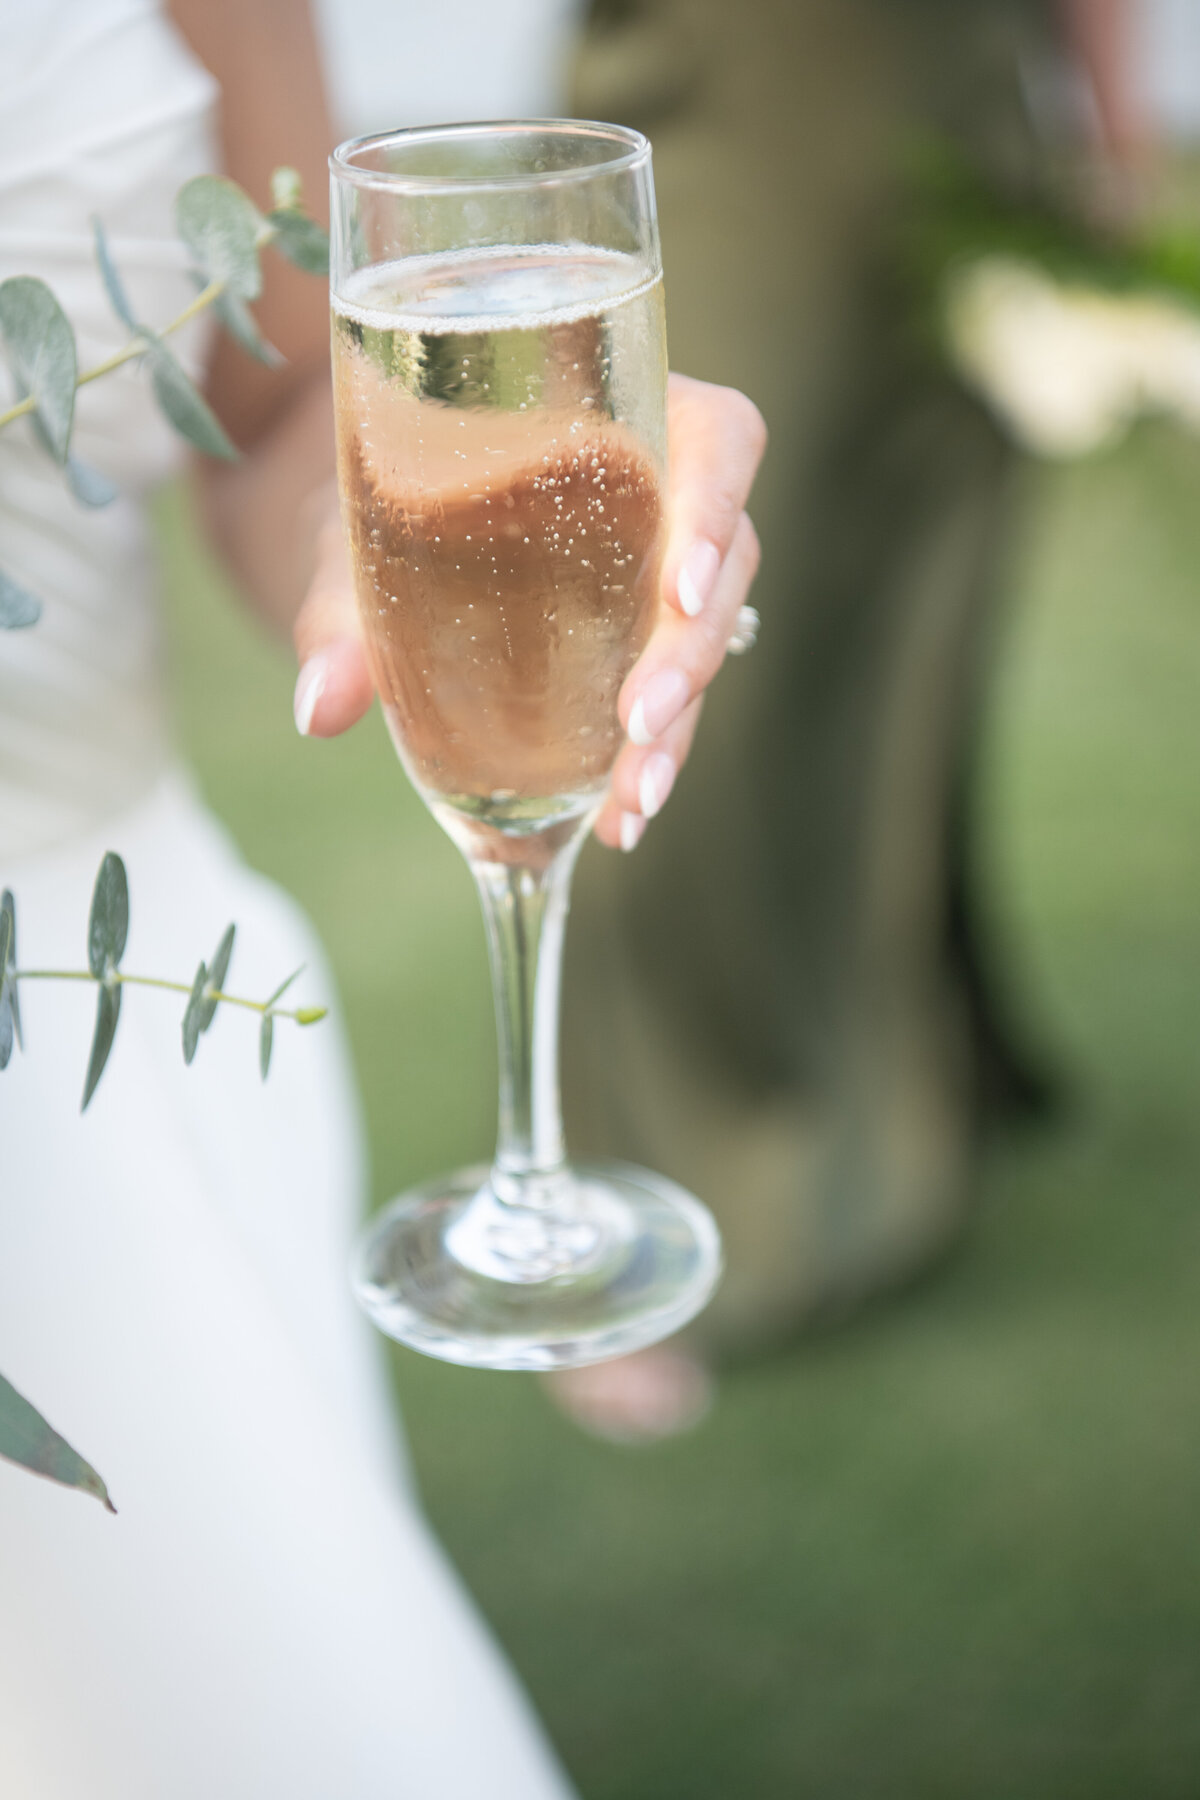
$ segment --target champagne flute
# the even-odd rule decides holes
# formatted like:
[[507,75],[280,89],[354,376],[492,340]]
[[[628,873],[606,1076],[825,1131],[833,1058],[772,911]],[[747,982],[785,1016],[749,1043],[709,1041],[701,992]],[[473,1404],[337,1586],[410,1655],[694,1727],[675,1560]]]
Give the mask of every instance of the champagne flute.
[[573,869],[622,743],[617,696],[655,621],[664,533],[666,354],[660,259],[648,142],[635,131],[585,122],[537,121],[405,130],[344,144],[332,157],[332,331],[340,493],[368,652],[392,740],[419,795],[466,857],[483,905],[498,1025],[500,1080],[498,1144],[493,1164],[440,1177],[395,1200],[370,1227],[355,1257],[357,1298],[384,1332],[428,1354],[462,1364],[505,1369],[571,1367],[633,1351],[677,1330],[704,1304],[720,1275],[720,1242],[708,1211],[670,1180],[624,1164],[568,1165],[560,1117],[557,1048],[561,950]]

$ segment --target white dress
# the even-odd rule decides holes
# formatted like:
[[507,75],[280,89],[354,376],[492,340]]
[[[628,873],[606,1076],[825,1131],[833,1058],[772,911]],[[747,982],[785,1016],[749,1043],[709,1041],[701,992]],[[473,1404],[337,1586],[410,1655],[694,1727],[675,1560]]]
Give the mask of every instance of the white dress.
[[[374,1344],[346,1294],[345,1257],[362,1195],[359,1127],[336,1022],[306,1032],[278,1029],[270,1083],[257,1080],[254,1021],[223,1009],[190,1070],[180,1056],[180,1001],[127,989],[114,1053],[87,1115],[78,1113],[95,993],[83,984],[25,983],[21,995],[26,1044],[0,1079],[0,1369],[104,1474],[120,1515],[0,1460],[0,1796],[20,1800],[560,1800],[569,1790],[525,1702],[431,1537],[405,1483]],[[32,631],[0,634],[0,883],[15,890],[22,967],[83,967],[90,889],[104,849],[123,854],[133,897],[127,967],[184,978],[237,920],[232,986],[258,994],[301,961],[305,1000],[329,997],[319,948],[287,897],[244,868],[173,758],[165,716],[144,496],[181,458],[135,370],[80,391],[76,452],[120,483],[121,499],[101,513],[79,507],[20,426],[0,433],[0,567],[42,596],[46,612]],[[212,83],[148,0],[0,0],[0,276],[35,272],[51,282],[76,326],[84,367],[122,342],[94,270],[88,217],[101,214],[138,309],[150,322],[168,320],[192,293],[170,223],[177,186],[211,161]],[[180,344],[194,367],[203,341]]]

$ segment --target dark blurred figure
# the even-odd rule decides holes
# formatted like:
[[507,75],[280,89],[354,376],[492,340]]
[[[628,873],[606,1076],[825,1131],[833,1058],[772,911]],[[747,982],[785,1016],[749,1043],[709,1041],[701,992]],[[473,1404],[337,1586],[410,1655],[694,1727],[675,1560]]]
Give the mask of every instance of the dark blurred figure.
[[596,0],[577,69],[576,112],[632,123],[652,136],[664,244],[672,366],[745,390],[765,413],[772,439],[750,508],[763,543],[760,646],[714,685],[688,777],[631,859],[591,858],[576,903],[587,918],[569,935],[568,1112],[577,1149],[619,1153],[671,1173],[713,1206],[725,1237],[730,1269],[699,1337],[720,1353],[760,1348],[907,1276],[949,1239],[965,1214],[981,1125],[1044,1108],[1047,1084],[1015,1042],[980,939],[968,797],[1015,498],[1016,455],[995,423],[941,366],[897,268],[898,228],[911,201],[908,146],[936,132],[1007,188],[1035,180],[1043,143],[1028,106],[1082,15],[1099,115],[1113,108],[1116,9],[1105,0],[1062,7],[1003,0]]

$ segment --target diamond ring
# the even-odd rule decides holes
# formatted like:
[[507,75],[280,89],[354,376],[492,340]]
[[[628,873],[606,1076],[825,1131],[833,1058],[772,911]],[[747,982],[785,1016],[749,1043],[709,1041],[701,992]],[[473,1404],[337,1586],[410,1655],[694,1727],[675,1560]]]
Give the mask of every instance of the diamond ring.
[[735,625],[727,644],[728,654],[739,655],[744,654],[753,647],[757,639],[761,622],[759,613],[753,606],[745,605],[740,608]]

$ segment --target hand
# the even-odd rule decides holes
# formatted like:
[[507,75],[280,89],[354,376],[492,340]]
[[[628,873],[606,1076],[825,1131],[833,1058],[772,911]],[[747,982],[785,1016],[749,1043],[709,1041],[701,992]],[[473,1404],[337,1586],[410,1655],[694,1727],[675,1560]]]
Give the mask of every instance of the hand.
[[759,541],[744,508],[766,444],[766,428],[756,407],[743,394],[673,374],[668,391],[669,488],[669,538],[664,563],[659,617],[647,645],[619,695],[619,714],[629,736],[614,766],[609,795],[594,826],[597,837],[608,846],[634,849],[650,819],[661,809],[690,750],[706,688],[721,666],[738,616],[760,564]]
[[[596,822],[596,836],[611,847],[634,848],[650,818],[661,808],[690,749],[705,689],[719,668],[760,560],[757,539],[744,507],[766,443],[765,428],[756,407],[739,392],[672,375],[668,396],[669,480],[669,538],[664,560],[660,612],[649,642],[621,690],[618,713],[630,737],[615,763],[610,793]],[[318,535],[315,574],[296,621],[294,636],[301,667],[295,698],[296,724],[303,734],[326,737],[341,734],[367,711],[374,692],[360,633],[347,552],[330,494],[327,518]]]
[[1086,204],[1100,226],[1119,233],[1135,232],[1152,206],[1161,171],[1156,123],[1135,78],[1137,9],[1132,0],[1059,0],[1061,24],[1093,102],[1095,130],[1090,183],[1085,191]]
[[1153,149],[1153,125],[1135,81],[1137,8],[1128,0],[1060,0],[1060,15],[1067,40],[1074,52],[1092,94],[1101,153],[1116,167],[1133,172],[1143,165]]

